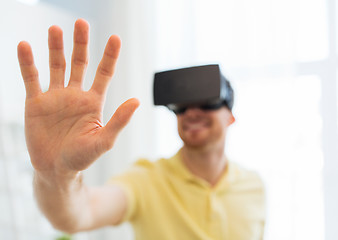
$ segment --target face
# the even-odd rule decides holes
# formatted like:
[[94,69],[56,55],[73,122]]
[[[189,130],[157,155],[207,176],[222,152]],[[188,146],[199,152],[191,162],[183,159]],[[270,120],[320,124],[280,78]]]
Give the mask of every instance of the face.
[[203,110],[199,108],[194,107],[192,108],[188,108],[185,112],[181,114],[177,114],[178,132],[185,145],[190,147],[197,148],[201,148],[214,145],[219,143],[224,144],[227,129],[235,120],[232,114],[226,107],[222,107],[216,110]]

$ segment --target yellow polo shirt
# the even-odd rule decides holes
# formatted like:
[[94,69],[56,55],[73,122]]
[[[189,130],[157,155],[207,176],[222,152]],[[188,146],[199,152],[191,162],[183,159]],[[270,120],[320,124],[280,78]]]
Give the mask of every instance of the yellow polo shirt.
[[122,221],[128,221],[133,225],[135,240],[254,240],[263,239],[263,234],[265,218],[264,199],[264,190],[262,182],[256,173],[244,169],[233,162],[229,162],[227,169],[216,186],[212,187],[204,180],[193,175],[182,163],[180,151],[170,159],[161,159],[155,162],[140,159],[132,168],[122,175],[112,178],[109,182],[120,186],[125,192],[128,200],[127,211]]

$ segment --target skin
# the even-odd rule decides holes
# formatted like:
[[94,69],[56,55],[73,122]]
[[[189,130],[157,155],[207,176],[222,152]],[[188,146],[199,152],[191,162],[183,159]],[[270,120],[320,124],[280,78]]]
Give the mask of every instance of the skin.
[[68,86],[64,86],[66,64],[63,51],[62,30],[57,26],[50,27],[48,34],[50,77],[49,91],[43,93],[40,87],[37,68],[35,67],[31,48],[27,42],[20,42],[18,46],[18,58],[26,90],[25,121],[25,132],[27,145],[32,164],[35,169],[34,186],[35,195],[39,206],[55,228],[70,233],[97,228],[106,225],[116,224],[124,214],[126,207],[126,198],[120,189],[114,186],[95,188],[89,188],[83,184],[81,172],[87,168],[105,152],[112,148],[118,134],[128,122],[139,104],[138,99],[130,99],[120,106],[105,126],[102,120],[102,112],[108,85],[114,73],[115,67],[119,53],[121,42],[118,36],[111,36],[106,45],[103,57],[98,67],[92,86],[89,91],[82,91],[82,85],[88,61],[89,24],[84,20],[79,18],[74,25],[74,45],[71,63],[71,74]]
[[212,186],[216,185],[226,168],[227,162],[224,152],[225,148],[225,142],[227,129],[235,120],[231,112],[225,107],[223,107],[218,110],[208,111],[197,108],[190,108],[183,114],[177,115],[177,122],[179,134],[185,145],[182,148],[183,162],[188,169],[195,175],[207,181]]
[[[27,42],[20,42],[18,46],[18,58],[26,90],[25,121],[25,129],[26,141],[32,164],[35,170],[33,185],[35,194],[39,207],[55,228],[65,232],[72,233],[90,230],[109,225],[115,225],[120,222],[127,209],[127,200],[123,191],[117,186],[87,187],[82,180],[82,171],[86,169],[105,152],[112,148],[120,131],[126,126],[139,104],[137,99],[129,99],[118,108],[106,125],[103,124],[102,115],[107,88],[113,76],[121,45],[121,41],[118,36],[111,36],[108,41],[91,88],[87,91],[83,91],[82,86],[88,61],[89,23],[82,19],[75,21],[74,32],[74,45],[71,63],[71,74],[68,86],[64,86],[66,65],[63,50],[63,42],[62,31],[57,25],[49,28],[48,36],[50,75],[50,85],[48,91],[42,92],[40,87],[37,70],[34,64],[32,49]],[[224,148],[226,129],[234,120],[231,112],[224,107],[216,111],[202,111],[198,109],[188,109],[186,113],[177,117],[179,133],[184,143],[182,150],[184,162],[191,172],[214,185],[226,167],[226,160],[224,156]]]

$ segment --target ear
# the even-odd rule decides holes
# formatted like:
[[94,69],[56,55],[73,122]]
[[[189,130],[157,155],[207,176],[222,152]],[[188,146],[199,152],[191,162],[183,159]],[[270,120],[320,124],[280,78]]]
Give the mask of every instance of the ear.
[[231,112],[230,112],[228,120],[228,126],[229,126],[235,122],[235,118]]
[[225,115],[226,113],[226,118],[227,126],[229,126],[235,122],[235,117],[233,115],[232,111],[231,111],[227,108],[225,107],[224,109],[226,110]]

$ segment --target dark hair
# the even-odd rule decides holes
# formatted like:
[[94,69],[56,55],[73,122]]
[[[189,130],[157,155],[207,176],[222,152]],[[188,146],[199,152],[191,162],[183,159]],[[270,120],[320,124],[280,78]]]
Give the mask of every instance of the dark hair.
[[224,85],[223,85],[225,97],[224,98],[224,104],[231,112],[234,104],[234,92],[230,82],[229,81],[223,74],[222,77],[222,81]]

